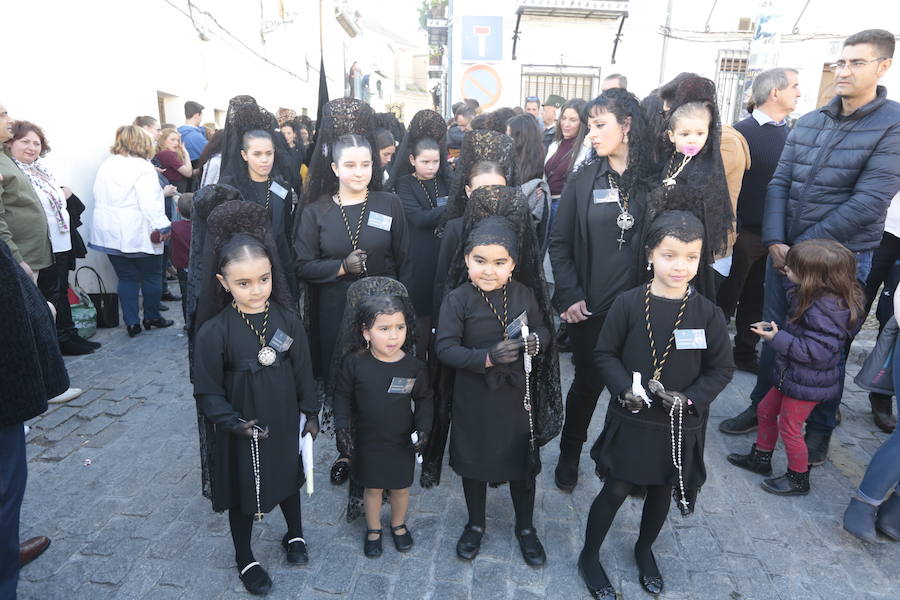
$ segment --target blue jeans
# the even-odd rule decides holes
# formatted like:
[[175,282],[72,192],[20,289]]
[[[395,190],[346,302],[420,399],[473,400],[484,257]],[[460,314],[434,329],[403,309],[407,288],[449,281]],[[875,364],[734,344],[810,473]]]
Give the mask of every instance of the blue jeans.
[[[858,493],[863,499],[871,504],[879,504],[892,487],[896,487],[896,491],[900,494],[900,428],[897,428],[875,453],[859,487]],[[893,369],[894,387],[895,391],[900,391],[900,338],[898,338],[894,353]],[[900,414],[900,401],[898,401],[898,414]]]
[[[783,285],[783,276],[775,270],[769,257],[766,262],[764,297],[763,320],[783,324],[786,318],[788,307]],[[842,356],[840,364],[840,395],[833,401],[819,403],[807,419],[807,431],[815,430],[830,434],[836,426],[836,416],[843,390],[848,345]],[[755,408],[772,386],[771,376],[775,355],[768,344],[763,344],[759,361],[759,372],[756,384],[751,394],[751,405]],[[872,265],[873,251],[856,252],[857,264],[857,279],[864,286]]]
[[19,571],[19,527],[21,506],[26,486],[27,472],[24,430],[22,422],[0,427],[0,598],[15,600]]
[[162,255],[147,255],[136,258],[132,258],[110,254],[109,259],[118,277],[118,285],[117,290],[125,324],[129,326],[140,324],[139,305],[139,292],[143,297],[144,319],[149,320],[161,318],[160,307],[162,288],[161,272],[162,268]]

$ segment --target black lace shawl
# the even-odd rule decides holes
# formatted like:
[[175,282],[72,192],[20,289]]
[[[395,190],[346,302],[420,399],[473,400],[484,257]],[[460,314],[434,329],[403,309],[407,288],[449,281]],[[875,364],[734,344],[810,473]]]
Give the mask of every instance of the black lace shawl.
[[[199,331],[202,324],[222,311],[230,300],[215,276],[216,268],[216,256],[220,247],[232,236],[238,233],[248,234],[260,240],[265,246],[273,268],[273,289],[270,299],[290,311],[293,304],[284,272],[280,265],[278,251],[270,229],[270,220],[264,208],[256,204],[239,200],[224,200],[203,216],[208,230],[203,233],[202,251],[197,253],[200,258],[195,264],[192,239],[191,265],[198,264],[202,274],[196,277],[195,284],[199,283],[201,288],[199,299],[196,304],[196,315],[193,322],[193,332]],[[206,419],[198,404],[197,411],[203,495],[211,499],[215,430],[213,424]],[[201,203],[205,209],[212,205],[215,198],[224,198],[227,194],[221,193],[215,197]],[[204,189],[223,186],[206,186]]]
[[407,174],[411,174],[415,171],[408,159],[418,142],[424,138],[431,138],[439,145],[440,166],[436,177],[449,180],[450,167],[447,161],[447,148],[446,144],[447,130],[445,121],[441,115],[435,111],[428,109],[419,111],[415,114],[398,148],[392,163],[390,177],[386,185],[387,191],[394,191],[398,180]]
[[515,166],[516,158],[514,141],[507,135],[490,130],[473,130],[465,133],[460,154],[456,168],[456,176],[451,183],[447,208],[444,212],[437,229],[440,236],[449,220],[463,216],[468,198],[465,189],[468,184],[468,174],[474,164],[483,161],[490,161],[498,163],[504,171],[506,179],[506,185],[513,187],[518,185]]
[[[474,191],[465,210],[461,243],[455,254],[448,275],[448,290],[452,290],[468,280],[468,273],[463,259],[465,243],[476,224],[489,215],[508,218],[516,233],[518,242],[518,258],[514,279],[532,289],[543,317],[552,330],[553,316],[542,266],[542,257],[527,201],[518,188],[509,186],[484,186]],[[558,356],[555,339],[541,340],[541,352],[534,357],[531,381],[535,440],[542,447],[559,434],[563,421],[563,411]],[[439,484],[444,451],[448,437],[453,393],[453,369],[434,364],[432,370],[435,374],[436,407],[433,426],[428,448],[424,456],[420,485],[427,487]],[[437,362],[432,355],[431,362]]]

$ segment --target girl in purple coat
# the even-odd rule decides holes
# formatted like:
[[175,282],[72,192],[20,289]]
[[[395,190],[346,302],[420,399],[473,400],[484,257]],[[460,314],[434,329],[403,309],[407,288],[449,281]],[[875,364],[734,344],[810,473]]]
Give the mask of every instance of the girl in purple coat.
[[788,470],[783,476],[763,480],[761,486],[765,491],[778,495],[805,495],[809,493],[808,450],[802,435],[803,424],[817,403],[839,398],[842,393],[840,360],[845,346],[858,330],[864,318],[862,291],[856,281],[857,264],[853,253],[834,240],[815,239],[797,243],[787,253],[784,279],[790,317],[781,330],[775,322],[758,322],[751,326],[752,331],[769,343],[776,353],[772,376],[774,384],[757,409],[759,425],[757,439],[749,454],[731,454],[726,458],[734,465],[762,475],[772,475],[771,458],[780,432],[788,460]]

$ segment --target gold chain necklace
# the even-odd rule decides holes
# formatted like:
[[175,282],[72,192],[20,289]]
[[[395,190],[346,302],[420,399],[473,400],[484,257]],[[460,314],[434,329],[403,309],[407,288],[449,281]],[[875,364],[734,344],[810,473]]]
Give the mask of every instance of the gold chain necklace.
[[420,184],[426,196],[426,198],[429,202],[432,208],[436,208],[437,204],[436,205],[438,194],[438,186],[436,177],[431,180],[434,184],[434,193],[433,198],[429,193],[425,185],[423,180],[419,178],[417,174],[414,173],[414,177]]
[[685,292],[673,329],[672,334],[668,341],[661,358],[657,355],[650,317],[650,304],[652,279],[647,285],[645,300],[645,318],[653,363],[653,374],[648,386],[652,388],[656,385],[662,388],[660,381],[662,370],[674,343],[675,339],[675,332],[681,323],[686,307],[690,290],[689,286]]
[[504,340],[508,339],[508,333],[507,329],[508,325],[508,308],[507,285],[503,285],[503,318],[501,318],[491,301],[487,297],[483,290],[473,283],[477,290],[488,305],[499,323],[503,332],[503,336]]
[[258,337],[261,347],[257,357],[259,363],[263,366],[271,366],[275,361],[277,354],[273,348],[267,345],[265,336],[267,329],[267,325],[269,314],[270,303],[266,300],[262,331],[257,330],[238,306],[235,300],[232,300],[232,305],[247,325],[254,333]]
[[365,196],[359,218],[357,222],[355,235],[351,230],[349,220],[345,211],[340,192],[337,193],[338,204],[344,221],[353,251],[357,249],[364,216],[366,212],[369,191],[366,188]]
[[669,161],[669,167],[667,170],[667,175],[663,180],[664,185],[667,189],[676,185],[676,178],[683,170],[691,160],[694,157],[685,155],[680,165],[676,168],[674,166],[675,153],[674,152]]

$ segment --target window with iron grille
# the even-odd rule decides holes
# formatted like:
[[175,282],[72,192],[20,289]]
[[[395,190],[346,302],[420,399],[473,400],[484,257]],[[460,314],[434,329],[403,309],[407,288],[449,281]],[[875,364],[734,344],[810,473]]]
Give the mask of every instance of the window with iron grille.
[[551,95],[558,95],[566,99],[579,98],[589,100],[599,95],[601,82],[600,75],[600,68],[591,66],[583,67],[566,67],[547,65],[523,65],[521,73],[521,97],[536,96],[543,102]]
[[743,108],[743,97],[744,83],[746,78],[749,50],[729,50],[719,50],[717,61],[716,82],[717,97],[721,121],[727,125],[737,121]]

